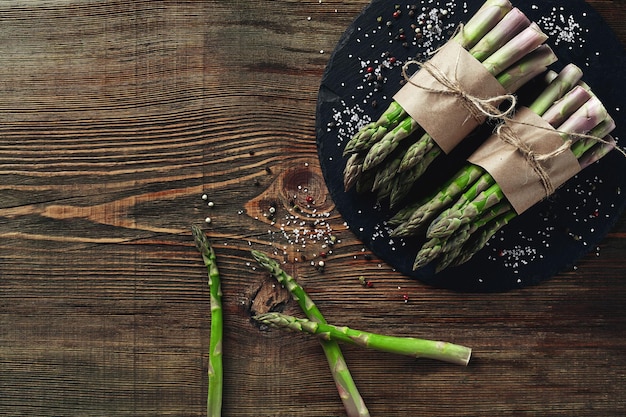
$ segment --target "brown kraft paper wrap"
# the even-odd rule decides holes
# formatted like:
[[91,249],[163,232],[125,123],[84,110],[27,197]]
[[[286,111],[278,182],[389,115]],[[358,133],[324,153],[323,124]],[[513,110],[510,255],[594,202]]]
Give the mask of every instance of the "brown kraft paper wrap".
[[516,113],[512,121],[506,123],[516,138],[524,142],[535,156],[549,155],[549,157],[533,162],[540,166],[549,179],[549,188],[542,181],[541,177],[532,165],[524,151],[512,144],[506,142],[496,134],[487,139],[467,160],[472,163],[480,166],[491,174],[516,212],[520,214],[546,197],[551,187],[553,191],[581,170],[580,164],[572,152],[568,149],[563,152],[557,152],[562,148],[564,141],[560,134],[544,120],[527,108],[522,107]]
[[[447,154],[478,126],[484,122],[486,116],[482,114],[478,117],[468,109],[469,102],[437,80],[426,68],[422,68],[413,75],[410,79],[396,94],[393,98],[433,139],[442,150]],[[447,79],[456,84],[459,90],[470,96],[486,99],[503,96],[507,93],[494,76],[489,73],[486,68],[456,41],[450,40],[428,61],[429,65],[444,74]],[[496,107],[501,101],[490,103]]]

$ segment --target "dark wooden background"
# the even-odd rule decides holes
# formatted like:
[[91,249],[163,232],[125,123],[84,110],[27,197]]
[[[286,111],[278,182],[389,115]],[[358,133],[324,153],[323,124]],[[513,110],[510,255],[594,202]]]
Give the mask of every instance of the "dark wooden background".
[[[339,37],[366,4],[367,0],[46,1],[0,1],[0,416],[204,416],[210,306],[205,271],[189,234],[190,223],[204,224],[215,245],[224,282],[225,326],[225,416],[344,416],[344,412],[317,341],[303,335],[259,330],[250,321],[251,313],[285,301],[287,312],[300,314],[294,303],[255,265],[248,252],[252,246],[289,259],[285,267],[303,283],[331,322],[384,333],[443,339],[474,347],[474,358],[467,368],[345,347],[344,354],[373,416],[626,416],[626,217],[621,219],[599,248],[569,270],[537,287],[500,294],[460,294],[434,289],[407,279],[368,254],[343,223],[327,195],[317,159],[314,131],[317,91],[324,68]],[[280,226],[291,214],[303,219],[314,212],[290,213],[293,197],[300,204],[311,194],[319,213],[330,213],[327,229],[339,239],[320,274],[307,260],[327,249],[315,240],[300,248]],[[589,0],[626,43],[626,3],[621,0]],[[271,204],[277,205],[276,225],[266,216]],[[374,282],[374,288],[362,288],[358,279],[361,275]]]

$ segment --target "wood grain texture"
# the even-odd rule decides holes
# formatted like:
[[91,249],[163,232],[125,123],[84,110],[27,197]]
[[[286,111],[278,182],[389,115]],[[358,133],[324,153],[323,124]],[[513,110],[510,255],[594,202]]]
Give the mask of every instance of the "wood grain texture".
[[[330,53],[344,30],[368,2],[364,0],[105,1],[0,1],[0,399],[0,416],[201,416],[205,414],[209,303],[205,271],[191,239],[189,225],[213,218],[208,230],[215,245],[223,278],[225,317],[225,416],[344,416],[344,412],[317,342],[306,336],[258,329],[251,323],[251,314],[281,304],[288,313],[299,314],[296,304],[261,271],[254,267],[249,248],[262,249],[287,260],[285,267],[306,287],[330,322],[378,332],[449,340],[475,348],[469,368],[410,359],[345,347],[345,357],[373,416],[618,416],[626,414],[626,285],[626,220],[623,216],[599,248],[568,271],[537,287],[495,295],[450,293],[408,280],[368,254],[343,223],[327,193],[317,159],[314,132],[317,89]],[[626,43],[626,3],[618,0],[589,1]],[[330,253],[323,273],[310,265],[323,250]],[[373,282],[372,289],[360,286],[359,275]],[[333,247],[323,247],[330,234],[339,239]],[[216,206],[209,208],[201,196],[205,192]]]

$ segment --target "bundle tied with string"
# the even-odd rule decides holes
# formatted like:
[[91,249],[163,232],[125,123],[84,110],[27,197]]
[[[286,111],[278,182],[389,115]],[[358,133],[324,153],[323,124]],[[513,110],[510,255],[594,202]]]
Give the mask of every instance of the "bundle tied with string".
[[[526,107],[520,107],[512,118],[508,118],[497,127],[494,134],[490,137],[469,157],[468,161],[485,169],[494,179],[517,214],[521,213],[555,192],[557,188],[581,171],[580,163],[570,149],[572,142],[577,139],[591,137],[586,135],[569,135],[569,139],[563,140],[563,132],[559,132],[542,118]],[[604,141],[599,138],[592,138],[600,143]]]
[[[445,44],[426,62],[409,61],[403,67],[403,75],[407,83],[392,97],[433,139],[446,154],[451,152],[463,139],[488,118],[502,120],[512,113],[516,104],[516,97],[508,93],[493,75],[477,60],[455,40],[450,40]],[[407,68],[411,65],[417,65],[421,69],[411,76],[407,76]],[[510,105],[503,110],[498,107],[503,101],[509,101]]]

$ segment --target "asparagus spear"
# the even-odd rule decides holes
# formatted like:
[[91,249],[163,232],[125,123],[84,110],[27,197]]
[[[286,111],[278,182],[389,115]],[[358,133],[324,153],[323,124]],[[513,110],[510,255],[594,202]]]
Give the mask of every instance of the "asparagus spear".
[[208,282],[210,294],[211,318],[208,369],[208,380],[207,413],[207,417],[221,417],[223,385],[222,343],[223,335],[223,324],[222,295],[220,279],[220,274],[217,266],[215,253],[209,241],[203,231],[198,226],[192,225],[192,232],[197,249],[201,254],[208,273]]
[[472,234],[459,251],[456,257],[448,262],[448,267],[461,265],[469,260],[476,253],[481,249],[482,249],[495,233],[508,224],[511,220],[517,216],[515,211],[511,210],[502,215],[490,222],[476,233]]
[[[369,417],[369,412],[353,380],[339,346],[334,340],[320,340],[323,350],[325,354],[342,401],[349,417]],[[299,285],[295,279],[284,271],[277,262],[265,254],[259,251],[253,250],[251,253],[257,262],[262,266],[282,285],[287,288],[309,320],[316,323],[325,324],[326,321],[319,309],[303,288]]]
[[[455,36],[454,39],[462,46],[467,49],[471,48],[479,42],[507,13],[511,11],[513,7],[508,0],[487,0]],[[347,144],[344,151],[344,157],[353,152],[363,151],[368,149],[396,127],[407,117],[407,114],[397,102],[392,101],[389,107],[375,123],[370,123],[360,130]]]
[[285,315],[278,313],[269,313],[254,317],[256,321],[272,326],[284,328],[296,331],[309,333],[318,337],[323,340],[334,340],[380,351],[419,358],[428,358],[461,365],[468,365],[471,355],[471,349],[467,347],[453,344],[448,342],[437,341],[407,337],[400,337],[377,334],[353,329],[346,327],[340,327]]
[[363,162],[364,156],[359,153],[353,153],[348,159],[345,166],[343,175],[344,181],[344,189],[347,191],[354,186],[357,182],[363,170]]
[[480,217],[477,221],[464,226],[444,242],[443,247],[443,253],[438,261],[436,271],[439,272],[448,267],[460,254],[464,245],[477,230],[493,221],[501,216],[511,212],[515,213],[509,202],[505,200],[499,203]]
[[443,208],[451,204],[456,197],[471,184],[473,184],[484,172],[481,168],[476,165],[470,164],[461,170],[446,183],[439,192],[429,198],[422,204],[420,204],[416,207],[409,207],[405,215],[404,211],[399,212],[391,219],[390,224],[399,224],[390,236],[394,237],[403,237],[415,234],[421,225],[435,215]]
[[394,208],[403,201],[406,196],[410,193],[414,183],[418,178],[422,176],[425,171],[432,162],[441,155],[442,151],[439,147],[433,147],[430,151],[426,153],[422,159],[422,163],[418,164],[408,171],[400,175],[395,175],[392,180],[392,185],[390,195],[390,207]]
[[375,143],[384,137],[387,132],[397,126],[407,115],[403,108],[397,102],[392,101],[389,106],[376,122],[370,123],[359,130],[346,145],[343,153],[344,157],[350,154],[367,150]]

